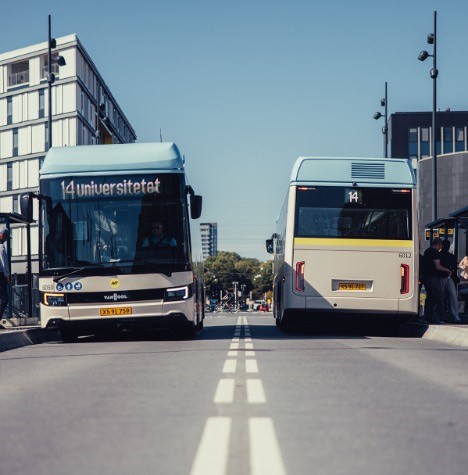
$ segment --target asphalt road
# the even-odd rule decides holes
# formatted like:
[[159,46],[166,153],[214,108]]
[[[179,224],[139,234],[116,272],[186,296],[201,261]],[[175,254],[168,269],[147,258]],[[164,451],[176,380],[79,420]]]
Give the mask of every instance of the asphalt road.
[[204,331],[191,341],[171,340],[171,335],[161,331],[142,335],[130,333],[108,339],[85,337],[73,344],[53,342],[0,353],[0,475],[109,474],[270,474],[466,474],[468,470],[468,349],[398,335],[364,326],[352,331],[341,326],[302,330],[282,335],[269,314],[208,314]]

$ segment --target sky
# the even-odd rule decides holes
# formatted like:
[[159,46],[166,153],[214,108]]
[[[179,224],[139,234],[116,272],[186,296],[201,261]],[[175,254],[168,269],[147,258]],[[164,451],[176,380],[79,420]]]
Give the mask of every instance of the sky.
[[438,108],[468,111],[468,2],[464,0],[287,0],[215,0],[86,0],[74,1],[24,0],[20,3],[6,2],[1,10],[0,53],[47,41],[47,16],[52,14],[52,34],[55,38],[76,33],[136,132],[138,142],[160,141],[160,129],[163,140],[175,142],[185,157],[189,181],[197,193],[203,196],[202,222],[218,222],[218,250],[238,252],[241,256],[266,260],[265,241],[275,230],[275,224],[285,196],[293,164],[298,156],[383,156],[382,120],[373,121],[374,112],[384,110],[379,104],[388,81],[388,112],[432,111],[431,57],[424,64],[416,59],[421,50],[433,51],[425,39],[433,30],[433,12],[437,11]]

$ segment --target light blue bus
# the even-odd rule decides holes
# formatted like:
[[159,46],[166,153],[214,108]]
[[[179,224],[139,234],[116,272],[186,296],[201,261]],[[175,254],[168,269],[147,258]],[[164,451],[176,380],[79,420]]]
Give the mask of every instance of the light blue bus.
[[[40,244],[39,289],[41,293],[40,316],[42,328],[59,328],[65,341],[73,341],[80,335],[113,328],[166,326],[175,327],[190,336],[203,327],[204,309],[202,255],[197,221],[201,214],[201,199],[187,182],[183,158],[174,143],[148,143],[50,148],[40,170],[40,209]],[[25,214],[30,214],[33,196],[27,195],[20,200]]]
[[300,157],[293,167],[288,190],[277,224],[276,231],[266,243],[268,252],[274,253],[274,315],[277,324],[284,330],[295,316],[308,321],[319,315],[336,315],[351,316],[364,315],[387,316],[396,321],[407,319],[418,313],[418,271],[419,255],[416,180],[414,171],[409,161],[404,159]]

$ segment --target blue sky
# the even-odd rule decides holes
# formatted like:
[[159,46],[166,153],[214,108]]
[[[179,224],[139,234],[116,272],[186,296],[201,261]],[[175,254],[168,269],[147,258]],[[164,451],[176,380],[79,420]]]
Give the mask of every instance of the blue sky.
[[52,14],[52,31],[55,38],[76,32],[133,126],[140,142],[158,141],[161,128],[164,141],[175,141],[186,156],[189,178],[196,191],[204,196],[203,220],[219,222],[219,250],[235,251],[244,257],[268,258],[263,241],[273,233],[293,163],[301,155],[352,156],[383,156],[382,128],[383,120],[372,120],[384,94],[384,82],[388,82],[389,112],[432,111],[432,82],[428,75],[432,61],[417,62],[419,51],[430,48],[425,37],[433,30],[433,11],[438,10],[438,104],[441,109],[468,110],[468,2],[464,0],[354,0],[287,0],[248,0],[224,1],[205,0],[123,1],[117,0],[27,1],[2,5],[2,27],[0,31],[0,53],[47,40],[47,15]]

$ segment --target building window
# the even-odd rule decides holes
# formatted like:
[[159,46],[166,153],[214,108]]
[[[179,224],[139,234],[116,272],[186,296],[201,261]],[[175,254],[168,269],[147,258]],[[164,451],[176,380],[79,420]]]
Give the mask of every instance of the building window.
[[15,213],[19,213],[19,202],[18,195],[14,195],[16,196],[13,196],[13,212]]
[[455,151],[457,152],[464,151],[465,149],[465,131],[463,127],[457,127],[455,130]]
[[418,129],[416,128],[410,128],[409,131],[409,136],[408,155],[411,156],[418,156]]
[[11,191],[12,190],[13,180],[13,175],[12,177],[13,171],[13,165],[12,163],[8,163],[7,166],[7,191]]
[[453,129],[451,126],[450,128],[446,127],[443,130],[444,145],[443,152],[444,154],[449,153],[453,153]]
[[39,118],[44,118],[45,116],[45,93],[44,89],[40,90],[39,91]]
[[19,156],[18,155],[18,130],[19,129],[15,128],[13,130],[13,157]]
[[9,125],[13,123],[13,116],[12,97],[8,97],[7,100],[7,125]]
[[428,127],[424,127],[420,129],[420,157],[423,158],[429,156],[430,152],[430,146],[429,142],[430,138],[429,129]]

